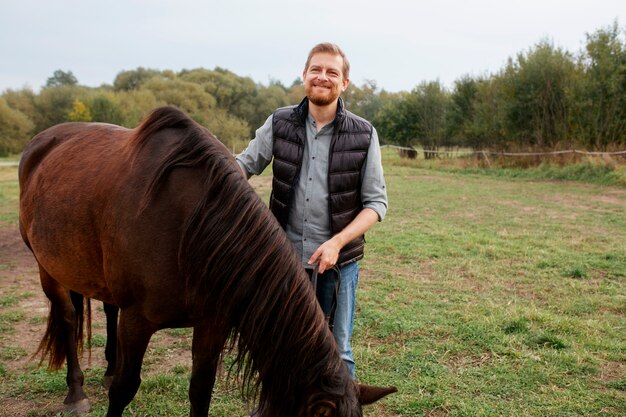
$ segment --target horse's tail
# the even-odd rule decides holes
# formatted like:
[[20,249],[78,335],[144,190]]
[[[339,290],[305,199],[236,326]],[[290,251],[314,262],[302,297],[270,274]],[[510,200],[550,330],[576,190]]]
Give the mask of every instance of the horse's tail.
[[74,320],[74,331],[75,349],[79,355],[83,352],[84,340],[85,314],[86,315],[87,341],[90,360],[91,354],[91,304],[89,298],[85,299],[82,295],[70,290],[70,295],[75,315],[72,317],[67,317],[64,312],[61,303],[55,302],[51,302],[46,331],[34,356],[40,355],[40,365],[48,356],[48,369],[53,370],[59,370],[63,365],[67,357],[69,333],[73,329],[68,320]]

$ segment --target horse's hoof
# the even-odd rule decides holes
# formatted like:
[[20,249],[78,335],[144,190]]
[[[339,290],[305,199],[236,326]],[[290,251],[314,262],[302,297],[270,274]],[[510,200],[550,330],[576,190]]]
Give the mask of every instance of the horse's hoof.
[[111,387],[113,380],[113,376],[107,376],[105,375],[103,379],[103,386],[107,389],[109,389]]
[[89,412],[90,408],[89,400],[86,398],[78,401],[70,404],[65,404],[64,409],[64,413],[69,414],[81,416],[86,414]]

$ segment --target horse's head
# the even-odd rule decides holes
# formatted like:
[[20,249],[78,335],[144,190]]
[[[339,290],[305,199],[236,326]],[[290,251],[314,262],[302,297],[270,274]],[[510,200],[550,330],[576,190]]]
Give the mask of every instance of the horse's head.
[[378,387],[352,382],[348,384],[348,392],[337,401],[333,401],[326,399],[321,399],[316,401],[308,407],[306,417],[362,417],[362,406],[371,404],[397,391],[397,387]]
[[281,401],[269,402],[262,402],[249,417],[274,417],[278,416],[309,417],[362,417],[362,406],[369,405],[397,391],[397,387],[379,387],[356,383],[341,362],[343,369],[314,388],[299,387],[292,395],[287,394],[283,396]]
[[[305,408],[294,412],[299,417],[362,417],[362,406],[371,404],[393,393],[397,392],[397,388],[392,386],[388,387],[380,387],[372,386],[350,382],[348,386],[348,392],[339,398],[334,400],[322,395],[314,397]],[[268,408],[263,407],[253,411],[249,417],[267,417],[274,416],[275,411]]]

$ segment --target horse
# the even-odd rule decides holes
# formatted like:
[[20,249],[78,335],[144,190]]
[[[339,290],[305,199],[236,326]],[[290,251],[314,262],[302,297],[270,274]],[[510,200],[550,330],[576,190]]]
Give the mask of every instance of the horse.
[[397,391],[395,387],[376,387],[355,383],[344,365],[308,278],[282,228],[242,174],[231,153],[211,133],[174,107],[161,107],[151,112],[135,130],[102,123],[65,123],[51,127],[35,136],[25,149],[19,165],[20,201],[20,233],[37,260],[42,288],[51,305],[46,332],[40,346],[43,355],[50,355],[50,367],[59,369],[66,359],[68,394],[64,402],[71,410],[78,404],[81,412],[88,410],[88,400],[82,388],[83,378],[77,358],[77,311],[72,300],[72,293],[120,308],[117,329],[117,362],[108,395],[107,417],[120,417],[140,386],[142,361],[152,334],[164,328],[193,327],[192,367],[189,391],[191,417],[207,417],[219,361],[225,348],[236,349],[235,369],[258,403],[256,417],[359,417],[363,407]]

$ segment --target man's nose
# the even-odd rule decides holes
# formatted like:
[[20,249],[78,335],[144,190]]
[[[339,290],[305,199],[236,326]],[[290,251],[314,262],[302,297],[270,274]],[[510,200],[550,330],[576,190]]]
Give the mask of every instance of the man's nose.
[[321,71],[318,76],[318,79],[322,80],[326,80],[327,78],[327,76],[325,71]]

